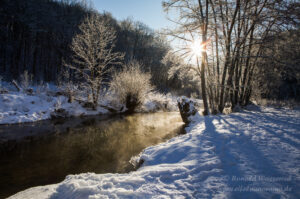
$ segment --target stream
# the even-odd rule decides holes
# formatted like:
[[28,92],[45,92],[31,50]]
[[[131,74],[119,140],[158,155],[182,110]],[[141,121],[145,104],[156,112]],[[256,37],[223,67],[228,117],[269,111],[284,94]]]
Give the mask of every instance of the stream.
[[0,125],[0,198],[4,198],[31,187],[57,183],[63,181],[67,175],[87,172],[102,173],[123,173],[131,171],[135,169],[129,162],[132,156],[138,155],[146,147],[160,143],[173,137],[184,133],[184,125],[178,112],[158,112],[160,113],[137,114],[126,116],[92,116],[81,118],[71,118],[60,121],[42,121],[33,123],[10,125]]

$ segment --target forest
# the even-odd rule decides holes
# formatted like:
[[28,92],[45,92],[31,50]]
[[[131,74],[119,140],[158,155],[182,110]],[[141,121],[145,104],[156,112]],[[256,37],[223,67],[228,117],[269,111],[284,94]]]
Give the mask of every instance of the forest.
[[1,33],[0,37],[1,41],[0,74],[4,80],[10,81],[14,79],[18,80],[21,74],[26,71],[33,76],[33,82],[37,83],[44,82],[52,82],[56,83],[58,78],[65,70],[62,60],[67,60],[71,54],[70,46],[72,39],[78,32],[78,26],[87,14],[95,14],[99,16],[99,20],[106,19],[116,32],[116,45],[113,51],[124,53],[124,64],[134,59],[142,63],[144,71],[151,72],[153,84],[160,90],[168,92],[168,87],[173,86],[172,81],[179,82],[176,84],[182,84],[179,79],[168,80],[168,66],[161,61],[170,49],[170,46],[164,37],[158,34],[143,23],[129,19],[118,22],[108,13],[99,13],[92,8],[86,6],[83,1],[65,1],[31,0],[26,1],[20,0],[5,0],[1,2]]

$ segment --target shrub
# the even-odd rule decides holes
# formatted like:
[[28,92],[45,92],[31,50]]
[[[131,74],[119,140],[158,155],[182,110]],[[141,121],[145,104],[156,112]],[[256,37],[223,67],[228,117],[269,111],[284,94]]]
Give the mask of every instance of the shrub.
[[22,89],[26,91],[33,83],[32,84],[33,80],[33,75],[28,73],[28,72],[26,69],[23,74],[20,75],[20,84]]
[[76,94],[79,93],[79,86],[75,84],[71,78],[70,74],[68,70],[66,70],[62,72],[59,79],[58,80],[58,87],[61,93],[67,97],[68,97],[68,103],[72,103],[74,99]]
[[138,107],[144,102],[146,94],[150,92],[152,88],[150,81],[151,77],[150,73],[146,73],[142,72],[140,64],[136,61],[132,61],[125,66],[120,72],[114,74],[112,80],[110,84],[110,88],[112,92],[122,105],[126,107],[126,113],[133,113],[137,107]]

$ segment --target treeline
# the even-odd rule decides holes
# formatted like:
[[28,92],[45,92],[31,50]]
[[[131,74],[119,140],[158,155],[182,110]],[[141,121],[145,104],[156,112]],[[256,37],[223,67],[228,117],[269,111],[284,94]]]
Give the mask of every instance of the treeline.
[[[168,68],[170,66],[163,63],[163,59],[170,49],[169,45],[164,38],[160,36],[144,24],[129,19],[119,22],[108,13],[99,13],[85,3],[87,1],[73,0],[62,0],[58,1],[50,0],[3,0],[0,4],[0,74],[7,82],[17,78],[26,71],[33,76],[34,83],[45,82],[56,82],[58,78],[65,69],[63,61],[69,59],[71,55],[70,46],[72,42],[72,38],[78,33],[78,26],[87,15],[94,14],[100,15],[100,17],[109,21],[111,26],[115,29],[117,37],[116,44],[114,51],[124,53],[124,64],[134,59],[138,61],[142,64],[143,70],[152,74],[152,83],[160,90],[169,92],[168,85],[172,85],[172,81],[168,81]],[[180,82],[179,84],[175,89],[183,87]]]

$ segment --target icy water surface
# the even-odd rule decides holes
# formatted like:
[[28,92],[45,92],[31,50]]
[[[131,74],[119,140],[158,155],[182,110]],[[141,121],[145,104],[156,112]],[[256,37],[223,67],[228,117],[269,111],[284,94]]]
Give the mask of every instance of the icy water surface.
[[29,124],[15,125],[4,125],[0,126],[0,198],[4,198],[18,192],[30,187],[49,184],[57,183],[61,181],[69,174],[77,174],[85,172],[106,173],[122,173],[134,170],[133,166],[129,162],[131,157],[137,155],[146,147],[160,143],[184,132],[184,127],[181,119],[179,113],[175,112],[171,113],[136,114],[129,116],[116,116],[112,117],[102,116],[94,116],[86,118],[73,118],[58,122],[46,121]]

